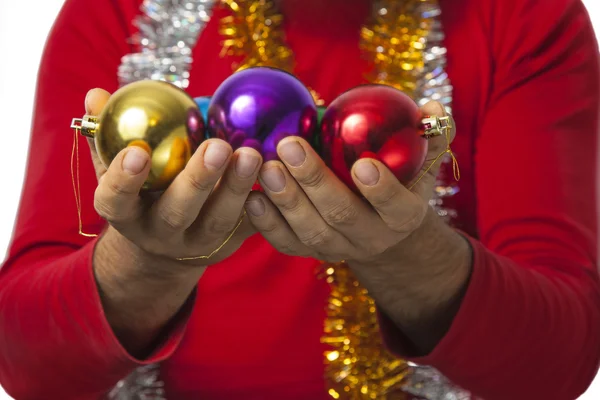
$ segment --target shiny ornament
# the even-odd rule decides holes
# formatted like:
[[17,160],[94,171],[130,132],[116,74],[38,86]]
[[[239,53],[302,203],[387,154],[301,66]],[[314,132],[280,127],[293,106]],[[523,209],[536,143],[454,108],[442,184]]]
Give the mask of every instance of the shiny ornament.
[[400,181],[405,184],[416,178],[424,164],[428,147],[427,139],[423,135],[420,109],[412,99],[397,89],[383,85],[363,85],[344,93],[332,102],[325,113],[321,125],[321,155],[333,172],[351,188],[356,189],[350,173],[353,163],[362,158],[374,158],[384,163]]
[[261,153],[265,161],[277,159],[277,145],[283,139],[289,136],[299,136],[311,142],[317,128],[317,108],[309,91],[298,79],[282,70],[264,67],[256,67],[243,70],[235,73],[221,84],[211,100],[208,112],[207,131],[209,137],[225,140],[235,149],[242,147],[252,147]]
[[149,190],[164,190],[189,161],[192,153],[192,146],[189,137],[203,138],[204,121],[195,101],[182,90],[167,82],[146,80],[133,83],[125,86],[114,93],[98,117],[86,116],[82,119],[75,119],[72,125],[74,129],[80,130],[83,135],[93,138],[100,159],[107,168],[119,152],[129,146],[137,146],[147,151],[151,156],[151,171],[142,189]]

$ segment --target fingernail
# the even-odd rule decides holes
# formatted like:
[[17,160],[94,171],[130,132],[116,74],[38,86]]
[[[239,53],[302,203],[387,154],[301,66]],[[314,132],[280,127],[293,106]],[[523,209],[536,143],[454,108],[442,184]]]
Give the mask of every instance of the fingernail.
[[252,215],[256,217],[258,217],[262,216],[265,212],[265,207],[264,202],[260,199],[253,199],[246,202],[246,210]]
[[380,176],[379,170],[377,168],[372,162],[368,160],[359,161],[355,167],[354,171],[356,176],[360,182],[367,186],[373,186],[378,183]]
[[122,162],[122,167],[124,171],[132,175],[137,175],[143,171],[149,159],[149,154],[142,149],[134,146],[129,149],[125,155]]
[[236,163],[236,174],[241,178],[247,178],[253,175],[259,165],[260,159],[256,154],[250,152],[244,151],[240,151],[237,158]]
[[222,144],[218,143],[210,143],[207,148],[204,155],[204,163],[206,167],[216,169],[221,169],[224,165],[230,154],[230,151],[228,147]]
[[262,172],[261,177],[264,184],[270,191],[275,192],[282,192],[286,185],[285,177],[283,173],[279,167],[275,166],[267,169]]
[[284,161],[292,166],[296,167],[301,166],[304,162],[306,158],[306,154],[302,146],[296,141],[292,140],[282,145],[279,151],[282,159]]

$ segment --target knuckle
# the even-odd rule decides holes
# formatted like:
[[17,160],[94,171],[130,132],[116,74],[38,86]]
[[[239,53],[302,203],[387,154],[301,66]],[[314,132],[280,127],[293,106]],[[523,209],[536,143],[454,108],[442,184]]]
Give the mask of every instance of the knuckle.
[[100,193],[95,196],[94,201],[94,207],[98,215],[105,220],[111,224],[122,223],[128,222],[132,217],[126,211],[121,209],[115,205],[111,200],[104,196]]
[[187,181],[188,185],[196,192],[209,192],[213,189],[214,183],[210,182],[195,174],[190,173],[186,173]]
[[134,191],[127,187],[127,185],[120,181],[115,179],[103,179],[103,184],[105,184],[109,190],[114,196],[121,197],[131,195],[136,193]]
[[317,229],[309,231],[304,234],[299,236],[300,241],[305,245],[309,247],[323,247],[328,245],[332,240],[332,234],[330,229],[324,228],[322,229]]
[[347,225],[351,225],[355,224],[358,218],[358,212],[356,208],[350,202],[346,200],[347,201],[341,201],[337,204],[332,207],[329,211],[325,213],[324,217],[328,224],[335,226]]
[[421,224],[424,218],[427,211],[427,207],[417,209],[405,220],[400,222],[391,224],[390,229],[395,232],[404,234],[416,230]]
[[268,236],[273,236],[273,235],[278,233],[280,226],[274,222],[270,222],[265,224],[265,225],[260,227],[260,231],[264,234]]
[[375,193],[370,196],[369,200],[373,206],[378,207],[386,206],[386,205],[395,203],[397,199],[398,193],[391,188],[387,187]]
[[178,231],[186,229],[188,224],[187,216],[186,216],[184,211],[171,206],[165,205],[159,209],[158,215],[163,224],[167,227],[168,230],[174,231]]
[[316,166],[311,167],[303,176],[298,178],[303,185],[307,187],[315,188],[315,189],[319,188],[323,186],[325,182],[325,174],[323,169]]
[[228,192],[230,192],[233,196],[238,197],[247,196],[248,192],[249,194],[250,189],[251,188],[246,185],[238,184],[232,179],[225,179],[223,183]]
[[231,220],[225,217],[217,216],[213,214],[208,214],[204,216],[202,223],[204,230],[209,236],[214,237],[218,237],[226,235],[230,233],[233,228],[233,224]]
[[114,214],[113,207],[108,204],[102,197],[96,196],[94,202],[94,207],[98,215],[104,219],[108,221],[114,220]]
[[300,212],[303,208],[303,202],[300,196],[295,195],[281,201],[276,205],[283,211],[287,213],[295,214]]

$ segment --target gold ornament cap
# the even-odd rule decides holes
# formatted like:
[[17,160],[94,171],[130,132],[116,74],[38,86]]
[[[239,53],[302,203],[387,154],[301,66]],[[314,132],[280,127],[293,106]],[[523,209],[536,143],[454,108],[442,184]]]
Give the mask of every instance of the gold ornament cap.
[[90,115],[86,115],[82,118],[73,118],[71,125],[71,129],[73,129],[85,136],[93,139],[99,127],[98,118]]
[[451,123],[451,118],[448,116],[441,117],[435,116],[428,116],[424,118],[423,117],[422,122],[423,136],[428,139],[432,137],[437,136],[445,135],[452,128]]

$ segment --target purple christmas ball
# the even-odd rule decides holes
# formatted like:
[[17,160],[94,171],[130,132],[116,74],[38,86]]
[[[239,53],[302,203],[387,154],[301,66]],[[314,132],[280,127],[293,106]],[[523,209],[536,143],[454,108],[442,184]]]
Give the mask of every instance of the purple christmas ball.
[[261,153],[265,161],[277,159],[277,144],[284,138],[290,136],[300,136],[311,143],[317,127],[317,108],[309,90],[294,76],[278,69],[263,67],[254,67],[237,72],[224,81],[219,87],[211,100],[208,111],[207,135],[211,138],[218,138],[226,141],[235,149],[242,147],[253,147]]

